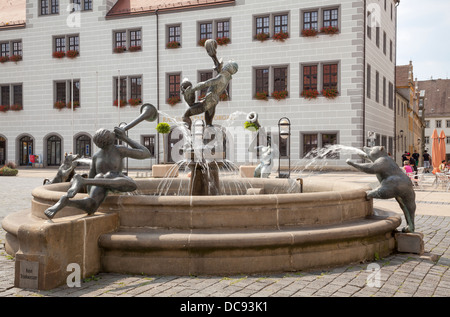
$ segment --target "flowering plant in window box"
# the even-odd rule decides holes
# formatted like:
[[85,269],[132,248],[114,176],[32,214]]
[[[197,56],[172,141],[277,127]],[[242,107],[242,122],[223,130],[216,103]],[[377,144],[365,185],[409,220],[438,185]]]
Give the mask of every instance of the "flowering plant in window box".
[[301,94],[301,96],[306,98],[309,99],[316,99],[319,94],[319,92],[315,89],[310,89],[306,90],[303,90]]
[[268,100],[268,92],[264,91],[262,92],[258,92],[255,94],[255,98],[259,100]]
[[230,38],[226,37],[218,37],[220,38],[216,38],[217,44],[223,46],[221,45],[226,45],[230,43],[231,42]]
[[255,39],[259,41],[263,42],[269,39],[270,38],[270,34],[266,33],[259,33],[255,35]]
[[[120,108],[125,107],[127,103],[126,100],[120,100]],[[118,105],[118,100],[115,100],[113,104],[117,107]]]
[[180,47],[181,46],[180,42],[176,41],[171,41],[166,44],[166,48],[171,49],[175,49]]
[[126,51],[126,47],[122,46],[118,47],[115,47],[114,49],[114,53],[122,53]]
[[204,39],[200,39],[198,42],[199,47],[200,46],[204,46],[206,41],[209,39],[205,38],[202,38]]
[[129,51],[132,52],[141,51],[142,49],[143,48],[139,45],[135,45],[137,46],[131,46],[129,47]]
[[[73,108],[75,109],[80,107],[80,103],[78,101],[74,101],[74,103]],[[67,108],[72,109],[72,105],[70,101],[67,105]]]
[[56,51],[58,52],[53,52],[52,56],[55,58],[61,58],[65,57],[65,55],[66,53],[62,51]]
[[66,56],[69,58],[73,58],[72,59],[77,57],[79,55],[79,51],[77,50],[70,50],[66,52]]
[[314,29],[303,29],[302,31],[302,35],[306,37],[309,37],[316,36],[318,32],[317,30],[313,28]]
[[180,102],[181,101],[180,96],[171,96],[173,97],[169,97],[167,100],[167,103],[173,106],[174,105]]
[[4,63],[8,61],[9,61],[9,57],[7,56],[0,56],[0,63]]
[[20,55],[12,55],[9,59],[10,61],[17,62],[22,60],[22,56]]
[[61,109],[66,108],[66,103],[63,101],[56,101],[54,105],[54,108],[61,110]]
[[0,105],[0,112],[5,112],[9,110],[9,106],[7,105]]
[[282,32],[276,33],[274,34],[273,39],[277,41],[284,42],[288,37],[289,39],[289,33],[281,31]]
[[320,31],[322,32],[320,33],[323,33],[331,35],[335,34],[339,32],[339,29],[337,27],[329,26],[327,27],[322,27]]
[[277,100],[279,101],[280,100],[286,99],[287,95],[288,97],[288,91],[286,90],[282,90],[284,91],[275,91],[272,93],[272,97]]
[[18,104],[15,104],[11,106],[10,109],[14,111],[18,111],[23,110],[23,109],[22,105]]
[[142,102],[141,98],[131,98],[128,100],[128,104],[130,104],[132,106],[136,106],[142,103]]
[[327,98],[329,99],[333,99],[337,97],[338,96],[338,92],[337,89],[331,88],[327,88],[322,90],[322,95]]

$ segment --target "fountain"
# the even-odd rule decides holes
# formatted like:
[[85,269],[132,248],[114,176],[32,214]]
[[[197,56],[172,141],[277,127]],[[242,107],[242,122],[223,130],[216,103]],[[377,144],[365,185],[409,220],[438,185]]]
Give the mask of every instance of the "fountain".
[[[395,214],[374,209],[372,199],[367,199],[368,187],[342,182],[321,182],[312,178],[298,179],[280,179],[268,177],[241,179],[236,186],[236,176],[221,177],[219,172],[230,163],[205,154],[204,134],[198,134],[199,146],[195,146],[195,124],[191,126],[190,115],[205,111],[207,128],[211,128],[215,105],[214,98],[195,103],[192,92],[205,84],[194,85],[185,83],[183,92],[189,106],[183,120],[192,131],[185,145],[185,158],[182,163],[189,167],[191,177],[139,179],[132,181],[136,191],[110,194],[93,210],[85,211],[70,203],[53,214],[48,212],[74,185],[67,182],[50,184],[34,189],[31,208],[10,215],[1,223],[6,232],[6,251],[15,257],[15,286],[46,290],[65,284],[70,276],[77,273],[81,279],[102,272],[159,275],[219,275],[298,271],[372,260],[392,253],[395,249],[394,231],[401,224],[401,218]],[[218,73],[227,68],[216,57],[215,46],[212,42],[207,45],[208,53],[214,60]],[[91,193],[79,191],[74,198],[81,200],[89,199]],[[210,85],[212,96],[223,88],[219,88]],[[184,188],[189,188],[187,195],[181,193]],[[115,132],[124,137],[120,129]],[[136,121],[142,122],[142,115]]]

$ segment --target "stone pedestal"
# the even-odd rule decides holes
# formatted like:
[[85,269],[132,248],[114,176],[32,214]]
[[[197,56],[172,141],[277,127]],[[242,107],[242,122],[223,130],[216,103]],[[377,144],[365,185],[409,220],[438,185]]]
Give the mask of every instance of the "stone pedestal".
[[403,253],[410,253],[422,255],[424,253],[424,249],[423,234],[421,233],[396,233],[395,236],[397,251]]
[[241,177],[246,178],[252,178],[254,177],[254,173],[257,166],[256,165],[254,166],[241,166],[239,167],[240,175]]
[[177,165],[175,164],[161,164],[159,165],[153,165],[152,168],[152,177],[157,178],[171,178],[178,177],[179,173],[179,169]]

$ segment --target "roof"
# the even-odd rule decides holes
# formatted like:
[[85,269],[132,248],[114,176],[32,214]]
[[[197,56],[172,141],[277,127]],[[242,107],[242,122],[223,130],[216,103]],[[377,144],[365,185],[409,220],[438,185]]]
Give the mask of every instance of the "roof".
[[425,90],[425,101],[424,106],[426,110],[425,115],[427,117],[450,116],[450,80],[446,79],[438,79],[436,80],[418,81],[419,90]]
[[119,0],[107,14],[107,17],[122,16],[127,16],[139,14],[145,14],[159,12],[188,9],[193,9],[213,6],[234,4],[236,0]]
[[19,26],[23,26],[26,21],[26,0],[0,0],[0,28],[7,28]]
[[[410,82],[412,81],[412,74],[411,65],[403,65],[399,66],[396,66],[396,87],[399,88],[405,88],[410,86]],[[411,70],[411,75],[410,73]]]

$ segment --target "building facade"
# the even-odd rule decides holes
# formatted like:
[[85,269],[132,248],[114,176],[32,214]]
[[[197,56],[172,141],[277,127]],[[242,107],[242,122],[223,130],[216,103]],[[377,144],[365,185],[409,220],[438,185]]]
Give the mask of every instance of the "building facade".
[[[369,144],[368,133],[376,135],[375,143],[386,146],[392,154],[395,146],[395,72],[397,0],[336,0],[310,1],[229,0],[187,1],[27,0],[24,6],[24,21],[20,23],[0,23],[1,56],[9,60],[0,63],[0,106],[0,162],[13,161],[22,166],[30,165],[30,155],[37,155],[44,166],[58,166],[65,153],[73,152],[89,157],[96,150],[91,138],[100,127],[111,129],[123,122],[130,122],[138,116],[140,103],[152,103],[161,112],[157,122],[141,124],[129,130],[129,137],[149,147],[153,157],[150,162],[130,161],[130,167],[147,168],[160,161],[173,160],[173,149],[182,136],[175,128],[186,109],[180,94],[180,83],[185,78],[198,83],[214,76],[213,65],[202,44],[206,38],[215,38],[219,43],[218,56],[225,61],[232,59],[240,65],[228,89],[228,97],[217,106],[214,124],[228,129],[225,154],[239,165],[252,159],[247,150],[254,136],[243,128],[247,113],[255,111],[265,132],[257,141],[264,143],[268,134],[281,154],[299,165],[303,164],[305,156],[312,150],[332,144],[340,144],[359,148]],[[291,126],[289,143],[284,143],[278,136],[278,120],[283,117],[289,118]],[[155,129],[158,122],[168,122],[174,129],[165,143]],[[326,159],[329,166],[345,166],[346,155],[335,155]]]
[[432,144],[433,140],[432,138],[433,132],[435,128],[439,136],[442,130],[446,136],[444,140],[446,148],[446,161],[450,161],[450,80],[446,79],[429,79],[431,80],[419,81],[418,84],[419,89],[425,92],[424,101],[425,120],[424,145],[426,150],[432,155]]

